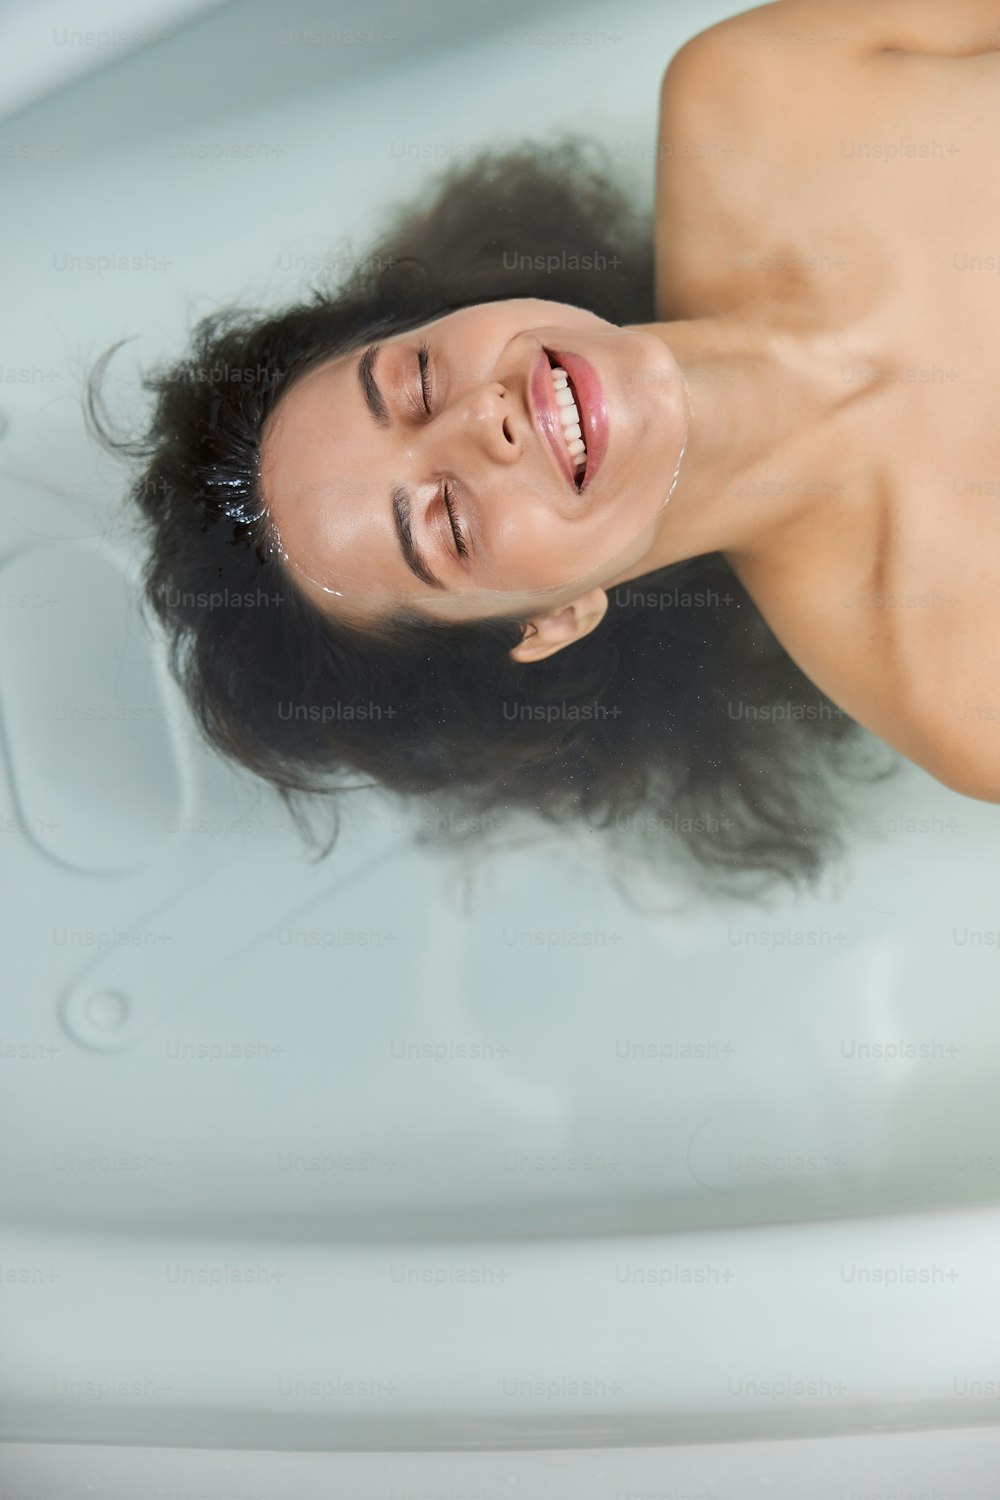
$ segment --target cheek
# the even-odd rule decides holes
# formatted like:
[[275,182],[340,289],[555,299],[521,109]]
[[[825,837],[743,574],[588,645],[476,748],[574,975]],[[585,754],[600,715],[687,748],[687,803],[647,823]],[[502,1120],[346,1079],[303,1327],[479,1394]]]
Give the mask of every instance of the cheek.
[[654,541],[664,493],[655,486],[644,489],[630,486],[606,496],[599,494],[592,514],[571,514],[565,496],[521,496],[520,506],[500,497],[490,503],[505,509],[501,519],[495,522],[486,539],[491,566],[480,575],[483,587],[491,593],[528,594],[570,589],[580,584],[591,588],[642,558]]
[[510,591],[536,591],[572,582],[584,568],[594,566],[591,543],[569,520],[549,514],[502,526],[496,539],[495,567],[490,568],[489,586]]

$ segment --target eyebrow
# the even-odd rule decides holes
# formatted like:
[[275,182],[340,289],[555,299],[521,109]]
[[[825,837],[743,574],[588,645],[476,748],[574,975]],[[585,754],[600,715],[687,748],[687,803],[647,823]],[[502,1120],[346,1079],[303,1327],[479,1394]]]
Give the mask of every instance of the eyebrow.
[[[445,586],[431,570],[412,537],[412,498],[404,485],[398,485],[393,488],[391,496],[391,511],[396,534],[402,556],[408,568],[422,582],[435,589],[444,590]],[[357,364],[357,375],[368,410],[377,428],[388,428],[391,424],[390,414],[375,377],[375,364],[384,345],[376,342],[364,351]]]

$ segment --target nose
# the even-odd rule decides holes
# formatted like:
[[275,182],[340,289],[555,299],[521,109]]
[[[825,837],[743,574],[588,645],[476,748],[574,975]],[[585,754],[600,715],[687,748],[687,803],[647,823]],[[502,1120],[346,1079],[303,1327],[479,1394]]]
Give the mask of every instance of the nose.
[[518,418],[509,392],[500,381],[491,381],[465,393],[446,405],[429,429],[442,444],[449,463],[458,465],[465,459],[469,459],[474,467],[484,459],[494,463],[512,466],[522,455],[524,446]]

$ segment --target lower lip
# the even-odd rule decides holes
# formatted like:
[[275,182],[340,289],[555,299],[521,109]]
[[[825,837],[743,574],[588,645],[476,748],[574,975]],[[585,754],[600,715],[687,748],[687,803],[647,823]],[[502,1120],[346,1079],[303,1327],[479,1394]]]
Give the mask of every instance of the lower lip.
[[608,446],[609,438],[609,419],[607,401],[597,373],[589,361],[581,356],[568,354],[554,349],[550,351],[553,358],[566,372],[579,399],[581,425],[586,451],[585,477],[580,492],[586,492],[599,468]]

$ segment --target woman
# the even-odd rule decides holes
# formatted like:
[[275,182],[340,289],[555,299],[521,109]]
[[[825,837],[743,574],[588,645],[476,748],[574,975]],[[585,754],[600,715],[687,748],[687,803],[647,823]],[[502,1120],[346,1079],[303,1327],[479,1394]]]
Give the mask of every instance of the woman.
[[145,441],[124,447],[147,463],[132,491],[151,543],[145,593],[171,638],[172,666],[209,741],[277,786],[290,809],[347,767],[397,793],[435,799],[447,841],[478,834],[511,808],[593,829],[648,856],[691,854],[695,879],[740,894],[748,877],[813,881],[839,840],[832,770],[850,775],[879,738],[968,796],[1000,800],[1000,769],[987,714],[1000,529],[989,494],[996,290],[959,259],[997,248],[986,185],[996,170],[1000,14],[987,4],[902,0],[779,0],[704,31],[675,56],[662,80],[654,230],[574,149],[510,152],[450,174],[429,207],[406,210],[343,286],[267,318],[222,313],[199,324],[190,358],[147,382],[159,397]]

